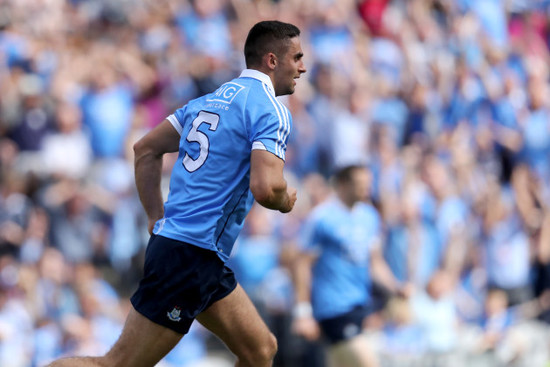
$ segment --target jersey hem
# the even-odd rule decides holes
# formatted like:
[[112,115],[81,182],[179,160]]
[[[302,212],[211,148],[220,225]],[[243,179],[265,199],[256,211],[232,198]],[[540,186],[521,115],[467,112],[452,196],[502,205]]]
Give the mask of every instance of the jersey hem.
[[203,243],[195,240],[189,237],[183,235],[175,234],[172,232],[160,231],[154,235],[157,235],[169,238],[175,240],[183,242],[190,245],[199,247],[204,249],[215,252],[221,260],[225,263],[229,259],[229,254],[225,254],[221,253],[219,249],[215,245],[207,243]]

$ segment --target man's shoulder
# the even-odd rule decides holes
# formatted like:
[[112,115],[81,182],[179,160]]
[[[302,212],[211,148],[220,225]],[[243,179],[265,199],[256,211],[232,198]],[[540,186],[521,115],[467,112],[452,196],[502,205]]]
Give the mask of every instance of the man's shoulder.
[[310,213],[310,218],[315,221],[321,221],[321,220],[334,218],[334,216],[338,214],[339,208],[337,201],[333,198],[328,198],[316,206],[315,206]]
[[357,205],[360,211],[361,215],[368,217],[370,219],[378,219],[379,215],[379,213],[376,207],[370,203],[366,202],[359,202],[361,203],[357,203]]
[[245,81],[238,79],[234,79],[221,84],[218,88],[211,92],[189,101],[187,105],[188,110],[193,114],[197,111],[204,110],[219,114],[234,113],[242,111],[247,103],[248,96],[250,91],[250,85]]
[[257,117],[271,114],[276,120],[288,120],[290,114],[285,106],[270,92],[268,87],[261,81],[256,79],[239,77],[226,82],[221,85],[214,91],[188,103],[195,109],[202,109],[213,110],[216,112],[228,112],[233,113],[240,111],[250,116],[255,121]]
[[218,102],[227,104],[231,104],[240,99],[247,97],[251,87],[251,83],[247,80],[242,78],[236,78],[222,84],[214,91],[204,96],[204,100],[207,102]]

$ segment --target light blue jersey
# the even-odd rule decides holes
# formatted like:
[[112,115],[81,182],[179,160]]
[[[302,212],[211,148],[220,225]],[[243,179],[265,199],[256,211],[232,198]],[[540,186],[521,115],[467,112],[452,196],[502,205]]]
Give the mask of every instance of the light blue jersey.
[[172,171],[169,196],[164,206],[165,216],[155,224],[154,233],[217,252],[222,261],[227,260],[254,199],[249,187],[250,169],[250,154],[253,149],[267,150],[284,160],[287,140],[292,122],[289,110],[276,99],[272,83],[268,76],[258,71],[247,69],[238,78],[224,84],[212,93],[191,101],[167,118],[181,135],[178,159]]
[[369,289],[371,281],[369,271],[370,251],[380,243],[380,219],[378,213],[371,205],[364,203],[356,203],[351,210],[335,197],[321,204],[312,212],[304,229],[303,245],[305,250],[320,255],[312,268],[312,291],[311,298],[314,317],[318,320],[336,317],[351,311],[354,307],[367,305],[370,299]]

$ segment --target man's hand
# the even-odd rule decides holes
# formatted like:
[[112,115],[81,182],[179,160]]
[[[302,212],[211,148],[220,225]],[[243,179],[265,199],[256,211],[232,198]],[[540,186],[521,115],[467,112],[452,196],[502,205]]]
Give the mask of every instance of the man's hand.
[[298,317],[293,320],[292,325],[292,331],[297,335],[301,336],[309,341],[314,341],[319,339],[321,332],[318,324],[316,320],[311,316],[305,316],[301,317]]
[[290,187],[288,188],[287,189],[287,194],[288,196],[287,203],[286,207],[280,209],[279,211],[283,213],[287,213],[291,211],[293,208],[297,199],[297,189]]
[[153,219],[149,218],[148,221],[148,231],[151,236],[153,234],[153,230],[155,225],[158,220],[159,219]]

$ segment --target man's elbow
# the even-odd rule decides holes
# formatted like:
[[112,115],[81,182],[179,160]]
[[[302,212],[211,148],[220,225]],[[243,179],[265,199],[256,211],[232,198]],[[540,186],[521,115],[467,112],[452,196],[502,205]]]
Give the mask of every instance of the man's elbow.
[[263,183],[259,182],[251,182],[250,185],[250,189],[253,195],[255,200],[260,204],[265,206],[265,204],[269,203],[271,197],[273,196],[269,187]]
[[149,143],[148,144],[146,139],[143,138],[139,140],[133,145],[134,156],[136,160],[138,160],[144,157],[150,156],[151,157],[156,157],[161,155],[157,153],[156,153]]
[[256,201],[261,205],[265,207],[271,208],[277,205],[280,200],[281,194],[285,192],[286,188],[282,185],[271,183],[265,182],[259,181],[251,181],[250,186],[251,191]]
[[146,148],[146,143],[145,143],[143,138],[141,138],[133,144],[133,149],[135,156],[138,156],[142,154],[142,153]]

